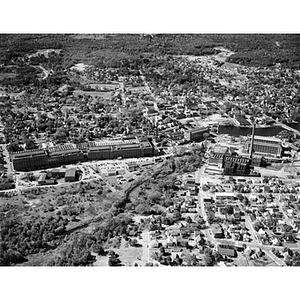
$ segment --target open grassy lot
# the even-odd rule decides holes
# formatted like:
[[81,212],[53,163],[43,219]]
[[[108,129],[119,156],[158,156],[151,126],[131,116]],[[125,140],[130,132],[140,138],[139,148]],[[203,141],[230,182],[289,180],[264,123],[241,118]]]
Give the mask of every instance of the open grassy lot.
[[[128,242],[126,242],[123,238],[120,244],[120,247],[116,248],[117,247],[109,247],[108,249],[104,249],[108,252],[113,251],[117,254],[120,261],[120,264],[124,266],[133,266],[136,264],[140,265],[144,265],[146,263],[145,262],[141,260],[143,249],[141,245],[137,247],[131,247]],[[96,256],[96,260],[93,266],[107,266],[108,259],[108,255],[102,256],[98,255],[95,253],[92,254]],[[141,239],[137,239],[139,243],[141,243]]]
[[128,248],[118,249],[113,250],[119,255],[119,259],[120,259],[123,265],[128,266],[132,266],[136,263],[140,265],[141,263],[141,261],[137,258],[140,258],[142,255],[142,247],[131,247],[129,246]]
[[96,256],[96,260],[93,265],[94,266],[108,266],[107,262],[108,260],[107,256],[102,256],[98,255],[95,253],[92,254],[95,256]]

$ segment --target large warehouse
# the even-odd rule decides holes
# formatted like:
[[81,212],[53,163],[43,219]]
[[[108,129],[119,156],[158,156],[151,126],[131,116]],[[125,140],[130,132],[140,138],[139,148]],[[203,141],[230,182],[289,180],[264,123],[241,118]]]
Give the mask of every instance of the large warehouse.
[[149,139],[143,137],[141,138],[135,137],[135,138],[115,140],[83,143],[75,145],[73,144],[68,144],[52,147],[45,150],[40,149],[36,150],[30,150],[11,153],[10,155],[15,171],[29,171],[57,167],[64,165],[77,163],[83,161],[113,159],[120,157],[128,158],[153,156],[153,155],[157,154],[157,151],[152,143]]
[[[271,137],[260,136],[256,136],[254,137],[253,146],[253,153],[256,154],[260,154],[266,156],[277,157],[281,157],[282,150],[281,141],[279,138]],[[246,151],[249,152],[251,147],[251,140],[247,142],[246,147]]]
[[190,142],[195,141],[201,141],[205,139],[204,133],[208,134],[210,131],[211,130],[207,127],[198,127],[200,128],[196,128],[187,130],[184,131],[184,136],[185,140]]

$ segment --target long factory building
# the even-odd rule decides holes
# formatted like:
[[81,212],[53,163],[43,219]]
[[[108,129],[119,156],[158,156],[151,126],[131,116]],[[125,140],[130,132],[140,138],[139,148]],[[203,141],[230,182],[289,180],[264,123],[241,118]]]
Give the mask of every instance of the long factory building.
[[[252,136],[252,139],[247,142],[245,146],[246,146],[246,150],[247,152],[266,156],[273,157],[281,157],[282,149],[281,141],[279,138],[273,137],[256,136]],[[253,138],[253,143],[252,141]]]
[[13,163],[13,166],[16,171],[28,171],[51,168],[69,164],[74,164],[80,162],[96,160],[115,159],[119,157],[126,158],[142,157],[153,156],[157,154],[157,152],[151,140],[146,138],[137,137],[128,139],[94,142],[90,142],[78,144],[68,144],[52,147],[45,149],[29,150],[10,153],[10,157]]

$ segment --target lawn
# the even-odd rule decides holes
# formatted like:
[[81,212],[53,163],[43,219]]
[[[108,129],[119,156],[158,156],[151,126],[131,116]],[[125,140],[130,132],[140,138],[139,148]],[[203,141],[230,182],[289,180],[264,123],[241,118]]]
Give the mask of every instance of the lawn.
[[[117,255],[118,253],[121,264],[121,265],[126,266],[133,266],[136,262],[138,265],[142,265],[146,264],[140,260],[142,258],[143,248],[141,247],[131,247],[122,237],[120,248],[114,248],[104,249],[107,251],[113,250]],[[106,266],[107,264],[107,256],[100,256],[96,255],[97,259],[97,260],[94,264],[94,266]],[[139,243],[141,243],[141,239],[137,239]]]
[[131,247],[129,246],[128,248],[114,249],[113,249],[118,255],[119,253],[119,258],[124,266],[132,266],[136,263],[140,265],[141,263],[141,262],[138,258],[138,257],[141,258],[143,249],[142,247]]

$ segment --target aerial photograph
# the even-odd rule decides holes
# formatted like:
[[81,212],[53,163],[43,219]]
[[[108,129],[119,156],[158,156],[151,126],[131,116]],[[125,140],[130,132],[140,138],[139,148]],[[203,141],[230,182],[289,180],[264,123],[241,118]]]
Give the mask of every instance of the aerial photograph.
[[27,33],[23,34],[0,34],[0,266],[15,266],[166,267],[287,267],[300,266],[300,34],[192,34],[188,33],[134,34],[89,34],[83,33],[39,34]]

